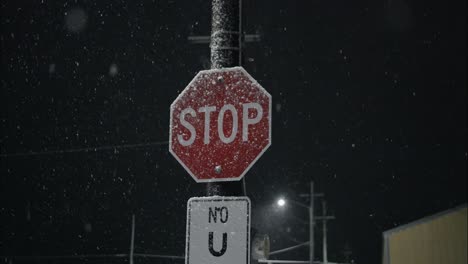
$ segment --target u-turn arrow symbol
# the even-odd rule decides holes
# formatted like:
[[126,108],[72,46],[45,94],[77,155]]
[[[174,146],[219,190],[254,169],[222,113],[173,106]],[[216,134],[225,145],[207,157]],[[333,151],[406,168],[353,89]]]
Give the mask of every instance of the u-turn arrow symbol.
[[213,232],[209,232],[209,236],[208,240],[209,250],[212,255],[216,257],[219,257],[225,254],[227,247],[227,233],[223,233],[222,242],[222,248],[220,251],[216,251],[213,247]]

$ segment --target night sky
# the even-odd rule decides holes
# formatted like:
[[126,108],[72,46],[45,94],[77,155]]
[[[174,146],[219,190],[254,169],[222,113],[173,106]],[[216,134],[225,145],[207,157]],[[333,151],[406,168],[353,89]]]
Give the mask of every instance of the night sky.
[[[273,144],[246,175],[247,194],[252,201],[253,226],[258,232],[270,234],[272,251],[308,241],[307,210],[293,205],[278,211],[273,206],[279,196],[306,203],[309,182],[314,181],[316,191],[324,193],[330,213],[337,217],[329,223],[329,261],[345,262],[344,249],[351,249],[351,259],[360,264],[373,264],[381,261],[383,231],[428,215],[466,203],[466,133],[466,1],[419,1],[399,0],[375,1],[244,1],[246,34],[260,34],[261,41],[245,44],[243,66],[273,97]],[[192,44],[187,39],[190,35],[210,35],[211,1],[20,1],[1,1],[1,104],[0,125],[0,256],[20,256],[129,253],[131,214],[136,216],[135,252],[183,256],[185,244],[186,204],[188,198],[205,194],[205,184],[197,184],[168,152],[169,126],[169,106],[198,71],[209,68],[209,44]],[[308,259],[308,248],[274,256],[279,259]],[[66,260],[51,262],[26,259],[15,263],[83,263]],[[317,223],[317,259],[321,259],[321,228]],[[184,261],[153,260],[151,263],[180,263]],[[105,263],[121,263],[116,259],[106,259]],[[150,263],[137,258],[135,263]],[[102,259],[86,263],[104,263]]]

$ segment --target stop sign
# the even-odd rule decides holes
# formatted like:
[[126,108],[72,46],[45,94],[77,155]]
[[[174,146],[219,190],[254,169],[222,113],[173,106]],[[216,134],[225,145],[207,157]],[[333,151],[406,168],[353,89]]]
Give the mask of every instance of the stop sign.
[[197,182],[231,181],[240,180],[256,161],[271,144],[271,95],[262,87],[241,67],[200,71],[172,104],[170,110],[170,128],[169,151],[182,165]]

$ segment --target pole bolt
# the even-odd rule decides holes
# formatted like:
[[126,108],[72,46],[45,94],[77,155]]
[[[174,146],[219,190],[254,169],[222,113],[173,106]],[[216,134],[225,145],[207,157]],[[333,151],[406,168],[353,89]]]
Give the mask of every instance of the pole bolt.
[[214,170],[215,170],[216,175],[217,174],[220,174],[222,170],[222,169],[220,165],[217,165]]

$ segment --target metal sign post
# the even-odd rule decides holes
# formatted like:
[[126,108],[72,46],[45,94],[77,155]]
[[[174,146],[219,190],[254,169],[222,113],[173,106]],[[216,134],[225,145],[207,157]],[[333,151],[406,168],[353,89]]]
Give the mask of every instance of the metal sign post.
[[192,177],[196,182],[207,183],[207,197],[189,199],[187,209],[186,264],[203,264],[207,263],[226,264],[250,264],[250,200],[245,195],[244,175],[271,144],[271,95],[240,66],[242,58],[242,43],[243,39],[241,13],[243,0],[212,0],[212,30],[210,39],[211,59],[211,70],[199,72],[191,82],[171,105],[170,112],[170,124],[169,151]]

